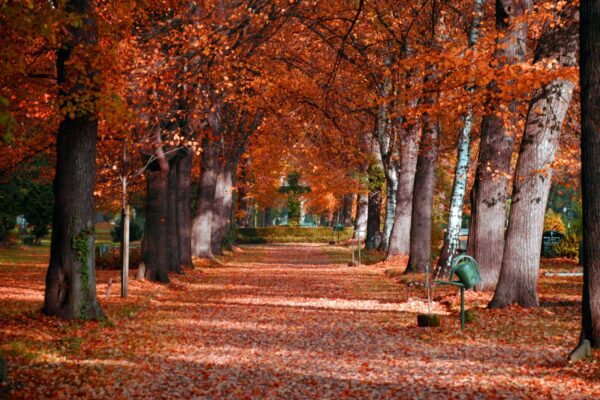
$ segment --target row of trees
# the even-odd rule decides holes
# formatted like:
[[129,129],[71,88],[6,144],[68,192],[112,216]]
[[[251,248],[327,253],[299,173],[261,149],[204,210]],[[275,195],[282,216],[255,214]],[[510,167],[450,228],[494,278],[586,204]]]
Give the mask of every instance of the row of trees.
[[[446,1],[324,1],[315,3],[273,0],[200,2],[179,0],[163,2],[69,0],[24,4],[9,2],[3,7],[3,59],[1,112],[7,156],[0,170],[9,171],[40,151],[54,155],[50,132],[57,131],[51,257],[46,282],[45,313],[66,318],[100,318],[104,315],[96,299],[94,264],[94,200],[119,199],[125,211],[129,192],[138,191],[145,178],[145,231],[143,249],[147,279],[164,282],[190,264],[192,257],[210,258],[221,252],[223,240],[236,216],[236,205],[249,200],[267,208],[281,185],[281,175],[297,170],[310,185],[309,206],[318,211],[332,211],[356,197],[356,229],[371,238],[383,225],[383,246],[389,257],[409,256],[409,271],[422,271],[431,259],[431,229],[441,175],[454,180],[445,208],[448,213],[447,233],[436,270],[443,274],[456,252],[466,194],[470,187],[471,213],[468,252],[478,260],[484,279],[478,290],[496,290],[491,306],[538,306],[537,281],[544,214],[561,134],[572,137],[578,124],[563,124],[568,115],[579,121],[577,104],[570,102],[576,89],[578,26],[585,35],[597,33],[592,22],[598,7],[596,1],[582,2],[582,25],[576,1],[476,0],[457,5]],[[582,34],[582,85],[583,139],[593,148],[593,114],[597,57],[593,41]],[[587,259],[584,309],[600,310],[588,282],[595,282],[591,224],[584,226]],[[590,218],[595,193],[583,184],[584,214]],[[583,321],[592,321],[586,337],[599,336],[598,319],[590,310]],[[198,200],[191,215],[190,189],[198,176]],[[559,160],[565,165],[574,164],[563,149]],[[583,162],[593,163],[593,154],[584,152]]]

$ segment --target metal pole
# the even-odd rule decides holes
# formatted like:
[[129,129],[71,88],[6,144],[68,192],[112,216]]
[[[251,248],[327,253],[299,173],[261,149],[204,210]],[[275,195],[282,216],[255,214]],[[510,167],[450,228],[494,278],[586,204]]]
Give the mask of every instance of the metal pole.
[[121,285],[121,297],[127,297],[128,293],[128,286],[129,264],[129,241],[130,231],[129,206],[122,209],[122,225],[123,231],[121,253],[122,258]]
[[465,320],[464,301],[464,294],[465,290],[464,287],[462,287],[460,288],[461,294],[461,329],[464,329],[465,324]]
[[361,265],[361,233],[359,230],[358,235],[358,244],[357,242],[358,248],[358,265]]

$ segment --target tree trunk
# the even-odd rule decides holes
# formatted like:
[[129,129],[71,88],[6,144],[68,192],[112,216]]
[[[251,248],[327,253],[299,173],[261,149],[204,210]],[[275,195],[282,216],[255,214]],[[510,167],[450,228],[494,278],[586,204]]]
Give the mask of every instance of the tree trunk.
[[600,347],[600,49],[599,45],[600,41],[600,0],[581,0],[580,48],[580,66],[582,129],[581,149],[582,155],[582,181],[584,256],[583,266],[584,276],[582,307],[582,329],[579,343],[588,340],[593,347]]
[[357,198],[357,203],[355,221],[353,238],[362,240],[366,238],[367,225],[368,217],[368,194],[364,193],[358,193]]
[[353,227],[352,216],[352,210],[354,201],[354,197],[355,197],[353,193],[347,193],[343,198],[343,206],[342,211],[343,209],[342,217],[343,221],[342,222],[345,227]]
[[458,143],[458,157],[455,173],[449,216],[449,221],[443,245],[438,262],[435,277],[443,276],[450,270],[452,261],[459,247],[459,236],[462,223],[464,196],[466,192],[470,155],[470,134],[472,123],[472,113],[469,112],[465,118],[464,123]]
[[381,213],[382,207],[383,197],[381,189],[377,188],[369,192],[368,197],[368,212],[367,235],[367,241],[369,241],[374,237],[376,233],[380,232],[381,222]]
[[400,139],[402,144],[400,163],[397,169],[400,171],[396,192],[394,220],[389,242],[388,248],[387,259],[399,255],[408,255],[410,250],[410,235],[412,212],[412,205],[415,175],[416,171],[418,155],[419,139],[421,128],[420,124],[414,124],[407,129],[401,128],[401,135]]
[[600,162],[599,158],[600,150],[600,50],[597,45],[600,41],[600,28],[597,23],[600,16],[600,2],[596,0],[581,0],[581,20],[580,33],[581,37],[580,68],[581,91],[582,129],[581,149],[582,157],[583,238],[584,255],[583,260],[584,277],[582,303],[582,328],[580,338],[580,346],[588,340],[593,347],[600,347],[600,249],[598,245],[600,238]]
[[[86,109],[82,104],[75,104],[78,108],[73,115],[66,115],[59,125],[56,147],[57,155],[56,173],[54,181],[54,189],[55,201],[49,266],[46,277],[45,295],[43,312],[47,315],[54,315],[67,319],[104,319],[104,314],[97,300],[96,291],[94,226],[94,201],[93,196],[96,161],[96,146],[98,123],[95,110]],[[79,27],[69,26],[70,35],[57,52],[57,72],[60,98],[64,98],[78,91],[83,91],[93,99],[97,89],[84,87],[82,83],[94,75],[91,60],[81,59],[73,54],[75,48],[82,46],[84,59],[91,51],[91,47],[95,46],[97,38],[93,4],[91,0],[65,1],[65,11],[76,13],[83,21]]]
[[176,155],[169,160],[169,170],[167,196],[167,236],[165,244],[167,247],[168,272],[183,273],[180,262],[178,230],[177,191],[177,173],[178,165],[181,159],[179,155]]
[[410,251],[409,260],[406,272],[424,272],[431,259],[431,243],[433,208],[433,198],[435,186],[435,167],[439,150],[440,128],[439,123],[434,123],[426,117],[424,123],[424,128],[420,145],[415,177],[412,210],[410,237]]
[[218,169],[218,147],[216,143],[211,143],[210,138],[206,138],[202,141],[204,150],[202,162],[202,172],[199,190],[199,197],[198,204],[192,227],[192,255],[201,258],[213,258],[211,247],[211,231],[213,208],[213,204],[215,197]]
[[[507,126],[517,127],[518,115],[518,103],[515,99],[508,107],[502,105],[498,99],[491,104],[492,112],[483,116],[479,155],[472,197],[472,212],[469,232],[468,253],[476,259],[482,276],[482,282],[477,286],[477,290],[492,290],[496,285],[502,263],[506,221],[506,202],[508,198],[508,178],[510,171],[510,165],[514,144],[514,133],[507,130]],[[516,64],[525,61],[527,36],[527,23],[519,19],[532,9],[532,0],[496,0],[496,28],[500,35],[496,42],[496,50],[494,55],[500,66]],[[494,91],[496,85],[492,84],[490,89]]]
[[225,246],[228,250],[232,250],[233,241],[234,239],[231,234],[233,230],[232,222],[234,224],[234,212],[232,208],[233,200],[233,188],[234,182],[233,171],[233,166],[231,162],[226,163],[224,173],[224,179],[223,186],[224,184],[223,209],[223,222],[220,234],[222,242],[226,237]]
[[[551,167],[559,141],[560,131],[571,100],[575,84],[569,80],[557,79],[535,92],[530,104],[523,138],[521,143],[517,165],[513,182],[513,192],[503,257],[497,287],[489,307],[494,308],[504,307],[515,303],[525,307],[538,307],[537,291],[540,256],[546,207],[553,172]],[[577,38],[577,20],[573,15],[577,8],[571,7],[565,24],[557,24],[554,28],[546,27],[540,40],[535,61],[557,59],[561,66],[572,67],[576,65]]]
[[168,274],[169,266],[169,247],[167,243],[168,237],[168,203],[169,169],[167,163],[167,168],[161,167],[156,160],[146,170],[147,187],[145,217],[145,226],[143,242],[143,259],[146,267],[145,274],[145,278],[151,281],[165,283],[169,282]]
[[237,219],[236,217],[238,209],[239,188],[237,186],[238,179],[237,176],[237,172],[238,160],[236,159],[235,161],[228,163],[229,169],[230,167],[229,173],[230,191],[229,214],[228,212],[229,219],[229,223],[227,227],[228,233],[225,234],[229,236],[230,240],[227,242],[227,246],[228,250],[233,250],[233,246],[236,242],[236,235]]
[[211,228],[211,250],[213,255],[223,255],[222,246],[222,228],[224,225],[225,214],[224,205],[224,165],[219,161],[215,190],[215,195],[213,204]]
[[[379,149],[380,157],[385,178],[386,189],[385,220],[384,218],[383,239],[379,249],[387,251],[393,225],[395,214],[396,191],[398,184],[398,173],[397,168],[393,161],[395,153],[395,144],[392,135],[390,117],[388,111],[389,106],[387,97],[389,96],[392,86],[390,78],[386,77],[380,88],[380,95],[383,100],[379,107],[379,111],[376,122],[376,129],[375,131]],[[392,62],[392,58],[389,54],[385,62],[386,66],[390,66]]]
[[191,214],[190,191],[192,167],[193,153],[191,149],[185,148],[179,151],[183,153],[181,159],[177,166],[177,196],[176,200],[177,204],[177,231],[179,254],[179,263],[181,266],[192,267],[191,248]]
[[396,165],[389,165],[389,167],[384,166],[384,170],[386,179],[386,189],[385,214],[383,232],[383,238],[380,249],[387,252],[394,222],[396,206],[396,194],[398,186],[398,173]]
[[[450,209],[447,230],[436,269],[434,273],[434,278],[444,275],[450,267],[454,256],[459,246],[459,236],[462,223],[463,210],[470,160],[470,137],[473,120],[473,114],[472,105],[468,104],[466,113],[463,118],[463,125],[457,142],[458,154],[452,192]],[[469,48],[473,49],[474,54],[476,51],[476,45],[479,39],[481,31],[481,21],[485,7],[484,0],[475,0],[474,7],[473,20],[468,35],[468,40]],[[474,82],[469,83],[468,91],[472,93],[474,90]]]

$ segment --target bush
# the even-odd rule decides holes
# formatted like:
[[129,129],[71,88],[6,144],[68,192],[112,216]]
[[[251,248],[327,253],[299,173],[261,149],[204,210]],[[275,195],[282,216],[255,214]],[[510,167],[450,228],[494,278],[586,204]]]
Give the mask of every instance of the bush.
[[[237,239],[237,243],[244,244],[284,243],[327,243],[333,239],[337,240],[337,233],[333,233],[331,228],[327,227],[291,227],[278,226],[274,227],[252,228],[242,228],[238,229]],[[351,228],[340,232],[340,241],[347,240],[351,238],[353,231]]]
[[35,238],[35,242],[39,243],[41,238],[49,233],[48,227],[52,222],[54,203],[54,196],[51,184],[42,184],[34,182],[30,182],[27,188],[27,192],[24,198],[22,209],[27,222],[33,226],[32,233]]
[[[144,222],[141,216],[137,216],[130,219],[130,231],[129,238],[130,242],[135,241],[141,240],[143,236],[144,228]],[[114,242],[121,243],[122,229],[122,218],[118,217],[116,221],[115,225],[111,233],[112,238]]]
[[557,231],[561,233],[566,233],[566,229],[563,221],[560,215],[556,213],[551,209],[548,209],[545,216],[544,223],[544,231]]
[[576,235],[572,234],[565,237],[562,241],[551,246],[550,253],[555,257],[560,257],[578,260],[579,256],[579,250],[580,242]]

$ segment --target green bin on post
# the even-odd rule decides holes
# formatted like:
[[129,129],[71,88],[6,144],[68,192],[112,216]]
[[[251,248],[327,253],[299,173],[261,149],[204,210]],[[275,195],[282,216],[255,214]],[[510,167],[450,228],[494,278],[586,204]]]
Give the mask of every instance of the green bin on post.
[[[460,288],[461,298],[461,329],[465,327],[464,293],[465,289],[471,289],[482,280],[475,260],[473,257],[466,255],[461,255],[453,260],[448,281],[436,280],[436,284],[457,286]],[[459,280],[457,281],[451,280],[454,274],[456,274]]]
[[481,281],[481,277],[478,269],[477,264],[473,258],[469,256],[465,255],[461,255],[455,260],[454,265],[452,270],[456,274],[460,281],[464,286],[465,289],[472,289],[475,285]]

